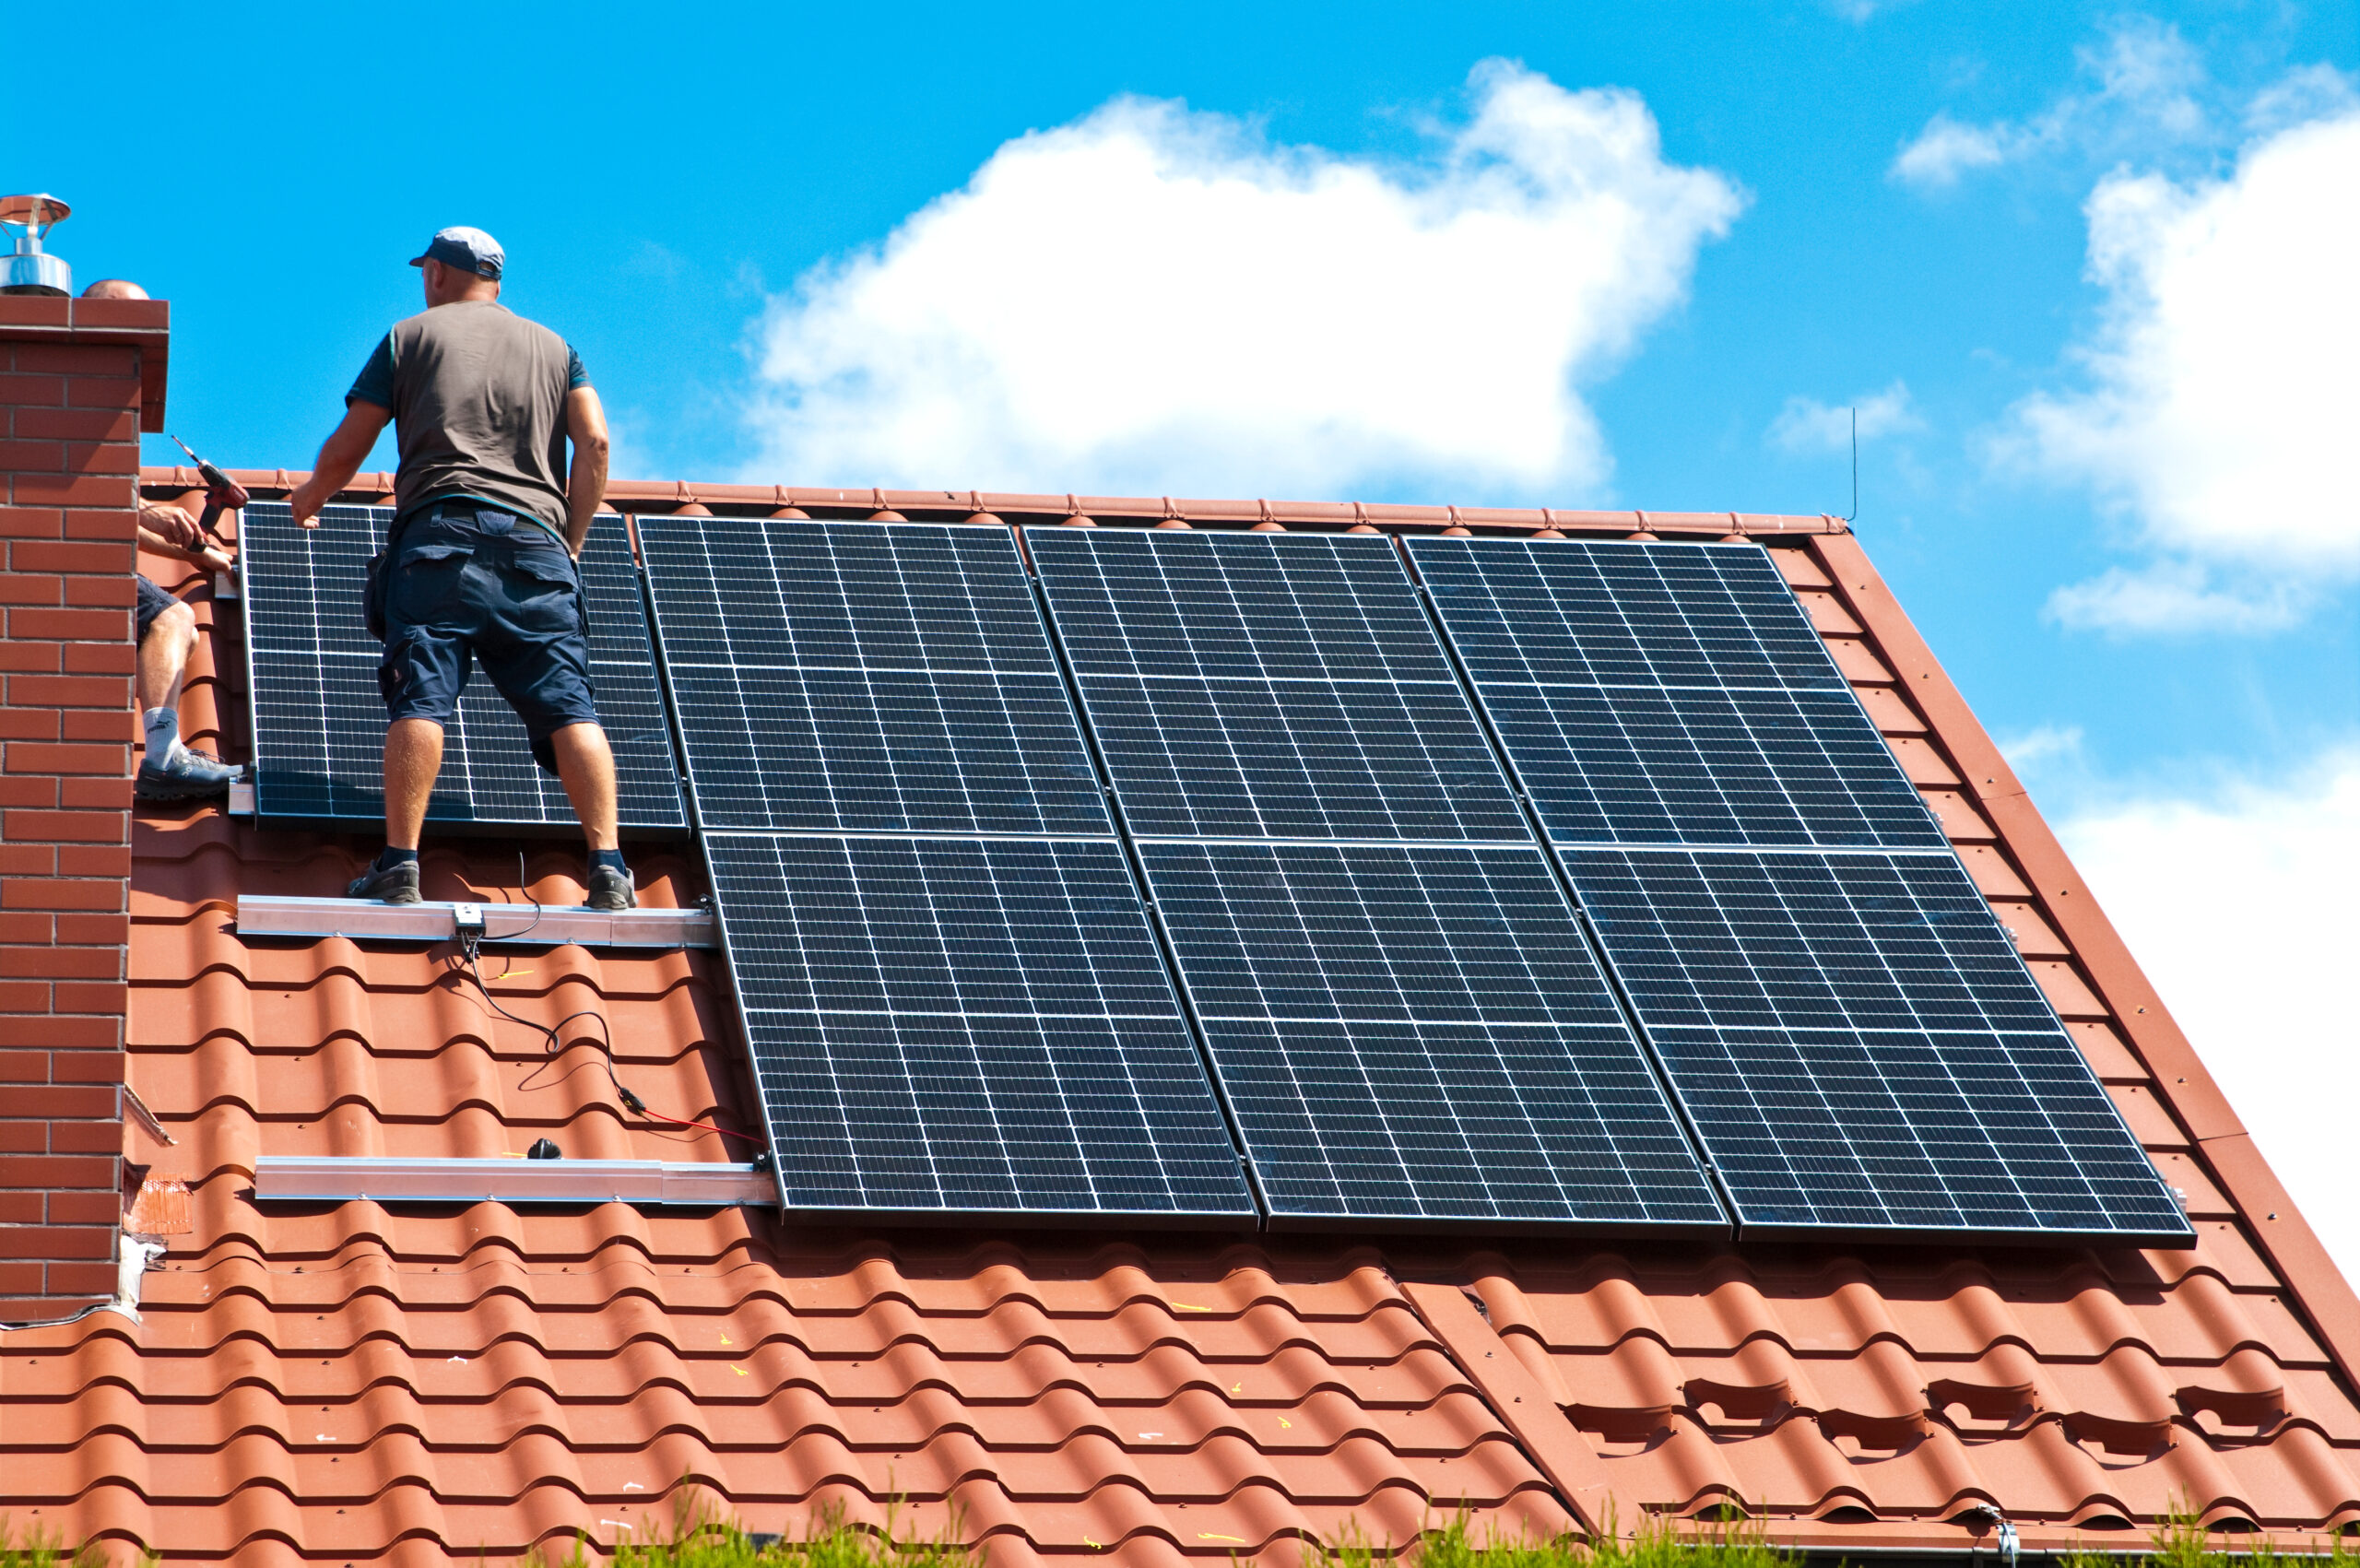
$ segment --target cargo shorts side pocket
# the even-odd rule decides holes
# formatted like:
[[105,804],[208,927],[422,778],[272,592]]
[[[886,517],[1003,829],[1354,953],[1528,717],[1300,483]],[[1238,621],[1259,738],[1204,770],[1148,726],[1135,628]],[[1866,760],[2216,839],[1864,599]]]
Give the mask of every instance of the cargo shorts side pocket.
[[513,564],[515,582],[511,591],[511,614],[519,631],[542,635],[586,634],[586,607],[574,562],[560,551],[536,549],[518,553]]
[[462,577],[474,550],[466,545],[432,544],[410,547],[393,561],[385,593],[387,626],[431,625],[458,614],[462,602]]

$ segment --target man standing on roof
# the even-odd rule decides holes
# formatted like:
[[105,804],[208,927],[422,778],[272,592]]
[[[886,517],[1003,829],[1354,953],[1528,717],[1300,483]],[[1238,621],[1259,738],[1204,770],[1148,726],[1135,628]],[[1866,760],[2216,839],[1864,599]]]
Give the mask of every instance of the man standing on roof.
[[386,849],[350,887],[349,896],[410,903],[419,901],[419,843],[442,752],[443,728],[477,660],[525,724],[537,762],[560,778],[589,843],[588,905],[602,910],[634,906],[633,881],[618,846],[615,761],[594,705],[577,560],[604,494],[609,444],[601,405],[572,348],[557,334],[498,304],[505,254],[491,236],[469,227],[442,229],[419,258],[428,310],[392,327],[347,395],[347,416],[324,445],[311,477],[289,497],[297,522],[307,522],[353,478],[389,418],[396,426],[399,454],[395,510],[371,619],[385,643],[378,675],[390,719],[384,748]]
[[[196,619],[189,607],[142,574],[136,574],[136,595],[135,684],[142,715],[146,751],[135,781],[135,794],[141,799],[158,801],[220,798],[243,774],[242,768],[185,746],[180,740],[178,705],[188,659],[197,643]],[[182,507],[142,502],[136,523],[140,548],[219,572],[231,570],[230,559]],[[82,293],[84,299],[144,300],[149,297],[143,287],[124,279],[108,278],[95,281]],[[232,486],[207,498],[229,508],[242,507],[249,500],[243,490]]]

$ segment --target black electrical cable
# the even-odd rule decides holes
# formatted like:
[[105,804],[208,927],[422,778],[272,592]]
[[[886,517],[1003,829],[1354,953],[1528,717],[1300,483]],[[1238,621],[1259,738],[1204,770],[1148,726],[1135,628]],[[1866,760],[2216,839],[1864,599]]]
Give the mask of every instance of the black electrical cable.
[[[546,1039],[545,1054],[553,1057],[562,1052],[561,1029],[578,1018],[591,1018],[599,1028],[600,1062],[620,1102],[636,1114],[691,1129],[708,1131],[761,1146],[761,1138],[707,1123],[689,1121],[652,1110],[640,1096],[620,1083],[615,1070],[614,1049],[610,1031],[602,1012],[595,1008],[579,1009],[563,1017],[552,1027],[511,1012],[495,999],[479,970],[480,931],[461,932],[457,939],[468,970],[487,1005],[500,1016],[541,1032]],[[537,899],[534,921],[517,933],[503,933],[503,939],[513,940],[539,924],[541,906]],[[523,880],[520,855],[520,885]]]

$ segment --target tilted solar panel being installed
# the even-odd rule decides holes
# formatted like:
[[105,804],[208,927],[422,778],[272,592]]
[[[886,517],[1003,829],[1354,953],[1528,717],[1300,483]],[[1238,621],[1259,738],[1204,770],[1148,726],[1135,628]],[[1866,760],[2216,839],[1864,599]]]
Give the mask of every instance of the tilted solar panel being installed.
[[1079,1215],[1235,1223],[1258,1212],[1119,843],[1011,534],[992,526],[665,518],[640,520],[651,592],[723,933],[787,1208],[796,1214],[1047,1219]]
[[[382,821],[385,707],[376,678],[382,646],[366,630],[362,607],[366,567],[394,517],[390,507],[328,506],[316,528],[298,527],[284,502],[255,502],[240,514],[239,560],[253,707],[256,816],[267,822],[363,825]],[[630,543],[620,517],[603,513],[595,524],[580,561],[596,701],[616,758],[620,826],[629,834],[679,834],[688,823]],[[535,765],[524,725],[479,669],[469,681],[445,734],[443,764],[427,816],[430,824],[572,833],[579,828],[560,780]]]
[[1301,1225],[1575,1224],[1629,1231],[1725,1231],[1728,1224],[1531,832],[1387,538],[1100,529],[1026,532],[1054,624],[1273,1223]]
[[1764,551],[1748,547],[1439,538],[1412,541],[1411,561],[1746,1232],[1758,1234],[1867,1231],[2184,1243],[2189,1223],[2072,1042]]

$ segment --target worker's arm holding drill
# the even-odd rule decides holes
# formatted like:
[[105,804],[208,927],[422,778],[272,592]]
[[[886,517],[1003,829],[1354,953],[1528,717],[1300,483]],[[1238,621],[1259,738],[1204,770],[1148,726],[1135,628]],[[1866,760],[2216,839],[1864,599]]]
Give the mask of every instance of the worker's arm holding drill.
[[[310,477],[289,495],[295,522],[308,525],[326,502],[352,481],[392,414],[388,408],[360,399],[352,399],[343,420],[323,445]],[[602,490],[604,460],[602,442],[599,466]]]
[[138,543],[145,551],[199,565],[215,573],[230,571],[233,564],[226,552],[204,536],[197,521],[180,506],[142,502],[137,520]]

